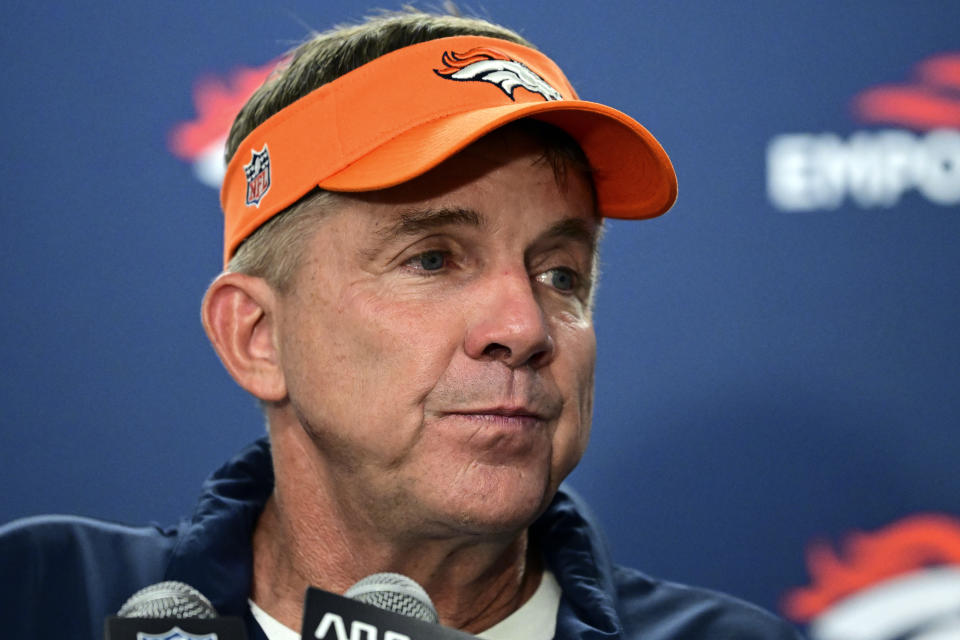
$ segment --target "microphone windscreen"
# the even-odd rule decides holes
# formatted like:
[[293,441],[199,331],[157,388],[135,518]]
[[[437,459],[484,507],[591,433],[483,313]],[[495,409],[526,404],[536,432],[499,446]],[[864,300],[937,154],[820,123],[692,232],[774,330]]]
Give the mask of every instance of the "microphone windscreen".
[[385,610],[415,618],[430,623],[438,623],[438,614],[429,596],[421,586],[411,579],[401,574],[384,572],[371,575],[360,580],[345,592],[344,596]]
[[132,595],[118,611],[117,616],[124,618],[190,618],[211,619],[217,617],[217,613],[210,601],[197,590],[185,583],[174,581],[166,581],[145,587]]

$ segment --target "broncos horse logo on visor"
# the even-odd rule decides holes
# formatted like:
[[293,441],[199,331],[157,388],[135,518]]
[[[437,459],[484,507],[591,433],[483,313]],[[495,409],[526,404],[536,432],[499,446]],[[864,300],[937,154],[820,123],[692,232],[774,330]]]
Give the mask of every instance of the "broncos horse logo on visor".
[[561,94],[536,73],[520,62],[511,59],[496,50],[485,48],[476,48],[464,53],[444,52],[442,58],[443,68],[433,70],[437,75],[449,79],[461,81],[484,81],[498,86],[511,100],[515,100],[514,92],[517,87],[522,87],[531,92],[539,94],[547,101],[562,100]]

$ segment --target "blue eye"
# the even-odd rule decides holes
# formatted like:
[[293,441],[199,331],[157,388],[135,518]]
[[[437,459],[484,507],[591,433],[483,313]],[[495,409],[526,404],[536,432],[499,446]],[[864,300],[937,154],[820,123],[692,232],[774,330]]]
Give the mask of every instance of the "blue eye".
[[446,254],[441,251],[427,251],[416,256],[414,260],[419,267],[425,271],[436,271],[446,267]]
[[577,278],[575,273],[570,269],[563,267],[551,269],[543,274],[546,278],[548,284],[560,291],[568,292],[574,290],[577,285]]

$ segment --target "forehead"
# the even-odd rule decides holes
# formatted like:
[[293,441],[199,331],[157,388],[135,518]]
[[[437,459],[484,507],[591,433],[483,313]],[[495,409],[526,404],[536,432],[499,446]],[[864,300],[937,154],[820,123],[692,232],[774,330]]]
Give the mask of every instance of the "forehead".
[[[482,138],[420,177],[389,189],[349,195],[349,199],[380,209],[385,216],[390,210],[399,215],[419,204],[428,204],[454,208],[465,205],[487,218],[497,219],[503,215],[516,216],[534,222],[537,217],[577,218],[588,220],[596,227],[600,222],[594,187],[586,160],[574,141],[557,129],[564,138],[547,138],[541,129],[509,125]],[[390,224],[389,220],[381,220],[380,224]]]

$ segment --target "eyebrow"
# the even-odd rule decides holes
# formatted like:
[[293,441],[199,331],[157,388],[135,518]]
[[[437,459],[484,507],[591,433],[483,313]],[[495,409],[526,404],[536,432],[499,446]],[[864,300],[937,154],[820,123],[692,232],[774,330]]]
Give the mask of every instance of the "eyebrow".
[[586,246],[596,253],[599,233],[599,224],[580,218],[565,218],[555,223],[539,236],[541,240],[558,239],[570,239]]
[[394,223],[377,231],[377,236],[384,242],[398,237],[411,236],[435,229],[453,225],[480,228],[485,226],[485,220],[478,212],[472,209],[455,207],[445,207],[436,209],[413,209],[403,212]]
[[[394,223],[385,226],[376,232],[378,240],[376,247],[366,253],[371,256],[375,255],[386,243],[399,238],[415,236],[425,232],[449,226],[465,226],[475,228],[482,228],[488,225],[486,218],[474,209],[459,207],[440,207],[442,208],[412,209],[402,212]],[[588,248],[596,259],[598,248],[599,233],[600,225],[596,222],[577,217],[570,217],[557,221],[538,236],[535,244],[561,239],[571,240]]]

